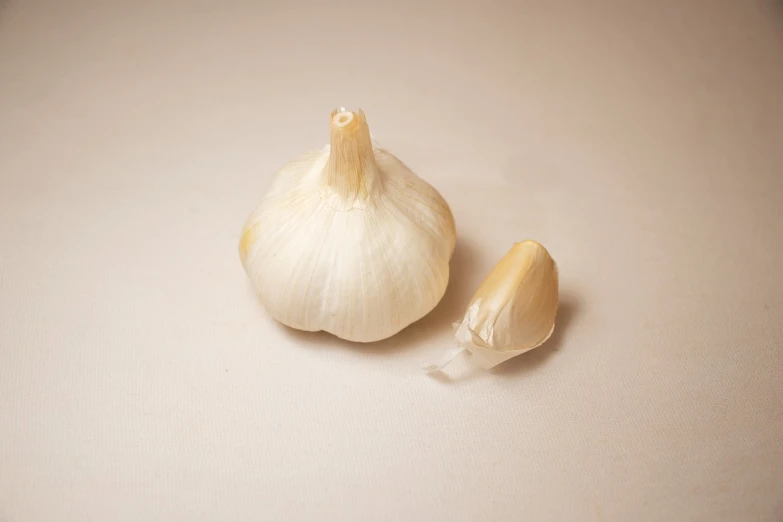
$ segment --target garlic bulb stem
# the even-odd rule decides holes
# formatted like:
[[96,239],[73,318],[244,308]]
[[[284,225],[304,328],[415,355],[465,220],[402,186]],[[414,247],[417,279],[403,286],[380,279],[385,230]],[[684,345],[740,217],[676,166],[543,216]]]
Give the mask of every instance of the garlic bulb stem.
[[363,111],[353,112],[341,108],[331,113],[331,132],[329,158],[322,174],[322,189],[327,200],[335,209],[348,210],[352,208],[365,208],[379,192],[381,185],[381,173],[376,162],[368,125]]

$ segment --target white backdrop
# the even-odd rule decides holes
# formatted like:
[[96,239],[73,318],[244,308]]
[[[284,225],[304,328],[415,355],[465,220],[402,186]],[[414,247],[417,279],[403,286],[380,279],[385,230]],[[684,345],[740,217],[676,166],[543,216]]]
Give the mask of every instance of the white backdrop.
[[[4,522],[211,521],[783,521],[783,101],[783,5],[774,1],[552,2],[277,2],[55,2],[0,0],[0,520]],[[454,211],[459,236],[448,295],[430,316],[389,340],[370,346],[348,345],[326,335],[294,333],[275,324],[259,305],[238,260],[237,243],[243,221],[260,199],[275,169],[299,154],[327,143],[329,113],[338,105],[364,109],[375,137],[442,192]],[[547,344],[488,373],[431,378],[418,369],[452,346],[451,328],[481,280],[513,243],[529,237],[544,243],[560,266],[562,302],[556,333]]]

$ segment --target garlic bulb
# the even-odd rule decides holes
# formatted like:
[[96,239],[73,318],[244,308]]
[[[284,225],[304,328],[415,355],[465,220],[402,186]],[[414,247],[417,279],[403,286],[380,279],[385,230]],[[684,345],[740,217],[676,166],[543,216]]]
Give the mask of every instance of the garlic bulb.
[[449,263],[455,247],[456,235],[454,219],[447,203],[439,193],[392,154],[374,145],[363,111],[354,112],[341,109],[331,113],[331,143],[320,150],[307,153],[283,167],[275,176],[259,207],[248,217],[242,230],[239,248],[240,259],[264,306],[273,318],[292,328],[309,331],[324,330],[349,341],[370,342],[388,338],[429,313],[443,297],[449,280]]
[[472,355],[471,360],[483,368],[489,369],[515,356],[540,346],[550,337],[553,331],[559,298],[557,266],[547,250],[540,244],[532,240],[525,240],[514,245],[511,249],[496,265],[473,296],[461,323],[455,324],[455,336],[460,348],[449,351],[439,363],[425,367],[426,371],[436,371],[441,369],[465,349]]

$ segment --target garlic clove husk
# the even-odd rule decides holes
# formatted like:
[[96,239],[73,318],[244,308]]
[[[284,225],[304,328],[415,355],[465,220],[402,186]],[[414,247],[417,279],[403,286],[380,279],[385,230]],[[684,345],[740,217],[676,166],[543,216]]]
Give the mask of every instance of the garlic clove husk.
[[[493,269],[474,294],[460,323],[455,323],[455,338],[459,346],[471,353],[471,361],[482,368],[489,369],[505,361],[539,346],[548,340],[553,333],[559,298],[557,265],[547,250],[540,244],[532,240],[525,240],[514,245]],[[436,371],[441,369],[459,354],[458,350],[449,352],[439,363],[425,367],[426,371]]]
[[290,327],[308,331],[324,330],[349,341],[370,342],[388,338],[429,313],[443,297],[449,278],[449,264],[456,242],[455,222],[449,207],[441,195],[391,153],[378,147],[371,138],[364,113],[340,109],[331,113],[331,143],[321,149],[307,153],[286,165],[277,173],[259,206],[246,220],[239,244],[240,259],[264,306],[273,318]]

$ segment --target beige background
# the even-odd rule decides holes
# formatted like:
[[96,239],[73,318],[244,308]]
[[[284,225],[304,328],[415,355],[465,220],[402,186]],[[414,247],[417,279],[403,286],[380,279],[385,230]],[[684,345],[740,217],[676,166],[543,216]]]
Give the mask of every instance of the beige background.
[[[329,5],[325,2],[16,2],[0,2],[0,519],[4,522],[105,521],[783,521],[783,5],[779,2],[721,1],[387,2]],[[293,334],[270,321],[255,299],[236,253],[239,230],[278,167],[301,152],[327,143],[329,112],[337,105],[364,108],[375,137],[444,193],[456,216],[459,238],[450,288],[442,304],[422,322],[376,346],[350,346],[323,335]],[[561,268],[563,303],[553,340],[489,373],[471,375],[456,366],[450,379],[428,377],[418,369],[452,346],[450,327],[485,274],[514,241],[534,237],[549,248]]]

